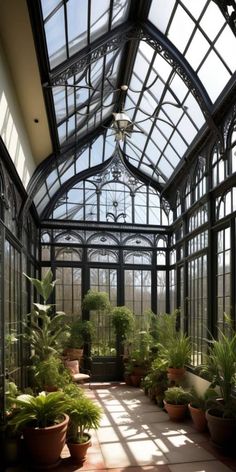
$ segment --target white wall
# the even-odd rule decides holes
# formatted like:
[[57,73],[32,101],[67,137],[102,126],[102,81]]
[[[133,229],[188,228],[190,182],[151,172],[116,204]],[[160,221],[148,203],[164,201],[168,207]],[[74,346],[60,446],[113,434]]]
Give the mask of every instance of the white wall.
[[0,43],[0,135],[4,143],[15,166],[21,180],[25,188],[26,188],[32,174],[35,169],[35,164],[27,135],[25,130],[22,116],[20,110],[15,92],[13,87],[12,82],[2,48]]

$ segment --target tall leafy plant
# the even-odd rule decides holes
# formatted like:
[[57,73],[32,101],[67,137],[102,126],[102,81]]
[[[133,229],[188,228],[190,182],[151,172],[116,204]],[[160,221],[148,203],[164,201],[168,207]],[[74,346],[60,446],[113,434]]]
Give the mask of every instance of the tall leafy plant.
[[43,298],[43,304],[39,303],[33,303],[33,309],[31,313],[27,315],[24,325],[25,326],[24,339],[30,344],[33,356],[35,357],[36,361],[40,361],[48,359],[50,355],[57,354],[61,349],[69,335],[69,328],[65,321],[65,312],[59,312],[53,314],[53,304],[46,304],[53,291],[57,280],[53,280],[53,275],[50,268],[42,279],[43,280],[32,278],[24,274],[31,283],[36,289],[37,293]]
[[205,364],[201,367],[201,372],[206,374],[211,381],[211,386],[214,387],[219,386],[221,395],[223,399],[225,407],[231,403],[231,397],[232,389],[236,383],[236,332],[231,336],[229,336],[220,331],[219,334],[220,336],[218,340],[212,340],[206,360]]

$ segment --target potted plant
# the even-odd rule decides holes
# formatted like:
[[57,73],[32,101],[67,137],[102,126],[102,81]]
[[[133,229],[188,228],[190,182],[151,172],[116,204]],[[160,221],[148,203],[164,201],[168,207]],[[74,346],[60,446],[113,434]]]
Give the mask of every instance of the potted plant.
[[70,330],[70,334],[68,339],[66,348],[64,349],[63,354],[65,356],[70,360],[80,360],[83,356],[84,344],[90,345],[94,336],[95,330],[93,322],[89,320],[76,319],[71,323]]
[[109,310],[110,308],[110,303],[108,295],[106,292],[101,292],[93,290],[89,290],[85,296],[84,295],[83,303],[82,305],[84,310],[89,311],[100,311],[104,312]]
[[44,390],[48,392],[58,390],[58,388],[63,388],[67,384],[71,382],[71,377],[69,373],[60,359],[56,356],[51,355],[49,358],[38,362],[34,367],[33,365],[34,373],[34,378],[37,386],[40,391]]
[[19,396],[14,400],[17,410],[13,417],[9,423],[15,426],[18,430],[22,431],[27,450],[30,456],[31,463],[36,463],[38,468],[48,468],[56,466],[60,461],[60,455],[66,440],[66,434],[69,418],[64,412],[66,408],[63,392],[53,392],[48,394],[41,392],[38,396],[34,397],[33,395],[24,394]]
[[10,424],[10,422],[14,415],[15,409],[14,401],[20,393],[16,384],[12,381],[7,380],[5,387],[5,414],[3,415],[2,422],[0,425],[0,439],[1,459],[5,467],[10,466],[16,465],[20,461],[22,454],[22,443],[21,436],[20,432],[15,430],[14,426]]
[[53,305],[47,303],[47,301],[51,295],[54,289],[56,281],[52,280],[53,276],[51,270],[49,269],[42,280],[31,278],[24,274],[31,283],[36,289],[38,294],[43,298],[44,302],[43,304],[35,303],[32,312],[28,315],[24,324],[24,332],[23,337],[29,344],[31,348],[32,357],[35,362],[45,360],[50,356],[59,352],[64,344],[68,336],[68,326],[66,323],[66,318],[65,313],[61,312],[53,313]]
[[201,370],[201,372],[206,374],[211,380],[211,387],[219,387],[221,399],[206,411],[206,416],[211,437],[213,442],[219,446],[227,449],[232,443],[235,436],[236,428],[236,407],[235,400],[231,397],[232,389],[236,383],[236,333],[226,335],[220,331],[218,340],[212,340],[210,344],[209,351],[204,365]]
[[169,416],[172,421],[181,421],[185,418],[188,408],[188,404],[190,400],[191,396],[189,392],[183,389],[182,387],[175,386],[169,388],[165,391],[164,398],[164,409],[168,412]]
[[191,347],[190,338],[181,332],[177,332],[175,336],[169,340],[169,343],[165,346],[160,346],[160,355],[166,363],[168,372],[168,376],[169,380],[174,381],[178,381],[182,379],[185,373],[185,365],[189,362],[191,354]]
[[166,367],[165,362],[159,357],[158,357],[152,361],[149,373],[145,378],[146,380],[146,384],[148,387],[148,394],[151,400],[155,401],[158,405],[162,407],[163,405],[164,394],[168,387],[168,381]]
[[125,306],[118,306],[113,309],[111,314],[112,316],[111,322],[114,329],[115,334],[116,346],[116,355],[117,371],[121,380],[124,375],[124,373],[126,358],[124,355],[124,349],[126,341],[130,338],[134,328],[134,316],[131,310]]
[[207,388],[202,395],[198,394],[196,390],[193,387],[191,390],[191,399],[188,405],[189,410],[195,429],[199,432],[203,432],[207,430],[207,422],[205,413],[207,409],[211,403],[217,396],[217,392],[211,388]]
[[120,343],[124,343],[126,339],[128,339],[133,330],[134,326],[134,316],[131,310],[125,306],[116,306],[112,311],[112,325],[114,328],[116,337],[122,342]]
[[150,367],[151,357],[150,359],[151,345],[151,338],[150,334],[146,331],[140,331],[134,334],[134,339],[133,348],[131,351],[130,357],[127,364],[129,364],[131,373],[130,373],[133,386],[138,387],[140,386],[142,378],[146,376]]
[[71,456],[73,460],[80,463],[84,461],[85,459],[88,447],[91,445],[91,436],[89,432],[90,429],[97,429],[100,423],[102,411],[100,407],[96,404],[89,398],[84,395],[77,398],[73,398],[69,399],[67,406],[67,412],[70,419],[67,437],[67,445],[69,449]]

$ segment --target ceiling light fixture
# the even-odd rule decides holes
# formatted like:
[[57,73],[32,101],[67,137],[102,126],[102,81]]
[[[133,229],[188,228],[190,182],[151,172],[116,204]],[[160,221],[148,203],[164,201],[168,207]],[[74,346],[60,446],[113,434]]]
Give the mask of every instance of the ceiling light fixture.
[[133,123],[127,114],[123,112],[119,112],[121,113],[113,113],[114,120],[111,126],[115,131],[115,139],[118,141],[124,141],[127,136],[130,138],[133,130]]

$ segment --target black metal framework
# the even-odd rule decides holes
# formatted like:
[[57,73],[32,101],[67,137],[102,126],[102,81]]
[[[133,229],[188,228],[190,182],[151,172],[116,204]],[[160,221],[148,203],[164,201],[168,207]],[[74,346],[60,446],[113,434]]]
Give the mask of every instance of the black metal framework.
[[[109,1],[96,5],[89,0],[81,14],[75,0],[63,1],[51,5],[43,0],[28,3],[39,58],[39,62],[56,158],[52,155],[34,175],[27,204],[33,199],[40,215],[44,217],[49,210],[50,201],[62,188],[65,182],[82,172],[90,172],[94,166],[101,165],[112,156],[115,145],[111,126],[113,112],[125,110],[134,124],[134,132],[120,146],[130,168],[142,181],[142,176],[160,191],[166,186],[173,173],[183,165],[192,143],[208,129],[218,139],[221,152],[224,148],[224,142],[214,117],[218,99],[222,97],[236,70],[236,60],[226,52],[236,44],[236,40],[231,29],[232,16],[216,2],[207,0],[191,7],[182,0],[177,0],[166,6],[157,0],[137,3],[133,0],[119,2]],[[91,150],[96,146],[96,159],[90,159]],[[122,84],[129,87],[127,92],[121,91]],[[217,81],[213,77],[214,70],[218,70]],[[182,24],[186,34],[179,35]],[[215,19],[213,28],[211,18]]]
[[[17,347],[21,316],[29,311],[33,297],[26,280],[20,276],[23,271],[35,276],[41,263],[43,274],[47,267],[52,267],[55,277],[59,279],[56,297],[57,305],[72,317],[81,316],[81,299],[90,287],[107,290],[114,304],[128,304],[139,316],[141,326],[143,312],[150,307],[157,313],[181,307],[180,325],[193,339],[192,365],[196,365],[203,361],[206,344],[202,341],[209,331],[217,336],[217,327],[224,329],[223,311],[230,314],[235,325],[235,291],[236,275],[235,242],[236,193],[235,181],[236,165],[235,84],[236,58],[231,52],[235,47],[235,3],[205,0],[198,2],[152,0],[136,2],[107,0],[107,8],[103,9],[104,2],[88,1],[78,21],[78,9],[73,19],[71,13],[77,2],[70,0],[50,2],[28,0],[40,66],[42,84],[48,111],[54,152],[37,170],[30,183],[27,198],[19,183],[11,161],[8,168],[14,178],[10,179],[5,166],[0,170],[0,240],[1,366],[0,397],[4,397],[6,366],[14,378],[23,377],[20,365],[27,356],[23,346]],[[122,107],[134,123],[134,133],[118,146],[111,125],[113,112],[119,112]],[[38,253],[38,228],[27,210],[33,200],[41,221],[41,251]],[[4,146],[0,142],[2,162],[6,162]],[[55,32],[60,36],[57,45],[52,36]],[[128,84],[128,92],[123,94],[121,86]],[[13,343],[8,352],[4,349],[7,342]],[[174,223],[171,217],[170,204],[174,211]],[[111,341],[109,326],[107,338]],[[126,177],[122,181],[119,172]],[[160,15],[154,14],[159,7]]]
[[231,264],[231,228],[227,227],[217,231],[216,236],[217,257],[216,274],[217,311],[217,318],[216,322],[219,329],[224,332],[225,330],[225,325],[226,321],[224,317],[225,312],[229,317],[231,314],[231,275],[232,271]]
[[83,180],[70,187],[64,194],[59,193],[59,198],[53,200],[55,206],[49,205],[52,209],[47,216],[51,219],[78,221],[84,221],[124,223],[168,226],[172,220],[172,212],[163,198],[161,201],[159,193],[150,186],[145,185],[132,173],[128,169],[121,154],[116,150],[112,158],[103,171],[91,176],[89,179]]

